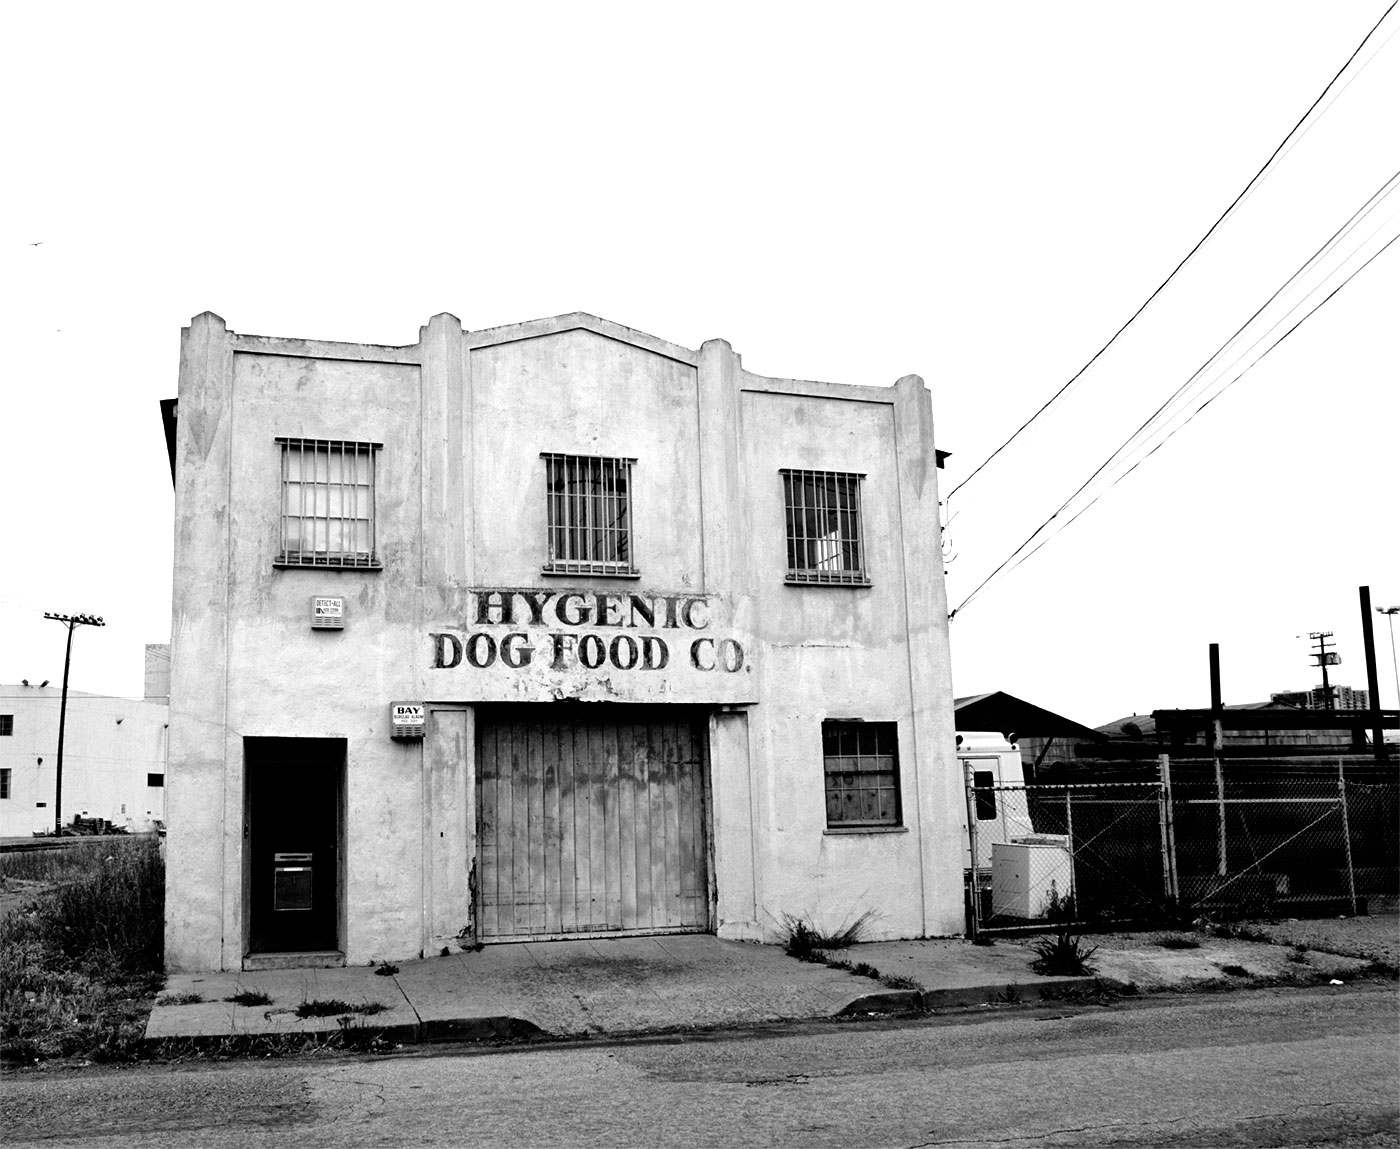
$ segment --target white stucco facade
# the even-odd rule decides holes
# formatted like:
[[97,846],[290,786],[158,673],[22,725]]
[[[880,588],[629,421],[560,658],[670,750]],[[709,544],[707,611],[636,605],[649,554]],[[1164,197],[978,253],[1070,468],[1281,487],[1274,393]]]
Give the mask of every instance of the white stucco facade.
[[[961,791],[956,762],[931,400],[919,377],[876,388],[754,376],[721,339],[692,350],[580,313],[473,333],[450,314],[433,317],[414,346],[386,347],[240,335],[206,312],[183,332],[177,423],[166,959],[173,969],[234,969],[266,959],[308,964],[405,959],[482,940],[702,928],[735,939],[772,940],[787,914],[834,926],[870,910],[870,937],[942,936],[962,931]],[[315,452],[372,457],[372,542],[350,568],[317,553],[289,562],[287,511],[309,506],[296,469]],[[594,504],[627,511],[626,561],[602,573],[554,560],[550,515],[573,515],[545,456],[605,461]],[[823,746],[863,723],[897,743],[896,797],[859,825],[833,816]],[[832,582],[846,520],[802,560],[822,568],[805,583],[792,575],[792,473],[858,492],[861,578]],[[340,629],[312,627],[315,599],[340,600]],[[395,738],[392,703],[422,717],[422,730]],[[314,931],[281,931],[280,922],[310,921],[313,901],[325,920]],[[867,764],[851,757],[848,784]]]

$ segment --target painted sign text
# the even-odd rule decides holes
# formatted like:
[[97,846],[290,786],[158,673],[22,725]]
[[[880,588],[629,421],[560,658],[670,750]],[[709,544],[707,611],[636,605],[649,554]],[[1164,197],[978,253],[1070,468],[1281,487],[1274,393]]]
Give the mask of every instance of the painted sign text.
[[[496,666],[518,671],[535,665],[558,671],[574,669],[652,672],[665,670],[682,657],[696,670],[732,673],[745,669],[745,651],[736,638],[700,633],[712,629],[711,600],[705,596],[632,594],[598,591],[515,589],[493,589],[471,592],[467,626],[461,631],[431,631],[434,669],[472,668],[482,670]],[[690,632],[669,636],[665,631]]]

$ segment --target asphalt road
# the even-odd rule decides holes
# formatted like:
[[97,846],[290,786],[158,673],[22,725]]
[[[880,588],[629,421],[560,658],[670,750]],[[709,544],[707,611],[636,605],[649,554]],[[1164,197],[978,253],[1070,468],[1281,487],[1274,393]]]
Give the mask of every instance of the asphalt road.
[[922,1021],[809,1026],[677,1040],[471,1052],[443,1048],[401,1056],[8,1074],[0,1091],[0,1133],[8,1149],[31,1145],[130,1146],[688,1146],[693,1145],[856,1146],[1400,1146],[1400,996],[1392,983],[1150,999],[1137,1004],[1057,1010],[1008,1008]]

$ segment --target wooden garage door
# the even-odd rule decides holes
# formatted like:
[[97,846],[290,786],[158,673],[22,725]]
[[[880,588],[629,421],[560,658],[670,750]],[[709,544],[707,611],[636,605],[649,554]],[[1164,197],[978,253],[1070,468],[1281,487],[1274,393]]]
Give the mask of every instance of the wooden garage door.
[[703,718],[673,709],[553,705],[483,709],[478,719],[478,910],[483,941],[631,933],[697,932],[709,929]]

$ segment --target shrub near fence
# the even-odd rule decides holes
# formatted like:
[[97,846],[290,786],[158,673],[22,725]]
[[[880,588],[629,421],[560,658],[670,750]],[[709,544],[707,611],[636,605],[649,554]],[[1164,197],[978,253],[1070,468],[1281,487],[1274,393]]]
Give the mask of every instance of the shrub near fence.
[[967,787],[974,851],[978,809],[1020,803],[1028,812],[1034,835],[992,846],[992,866],[969,875],[971,925],[974,930],[1023,929],[1055,919],[1081,925],[1228,917],[1365,912],[1370,900],[1400,897],[1400,774],[1366,759],[1226,759],[1221,787],[1210,762],[1165,763],[1158,781],[1094,781],[1057,785]]

